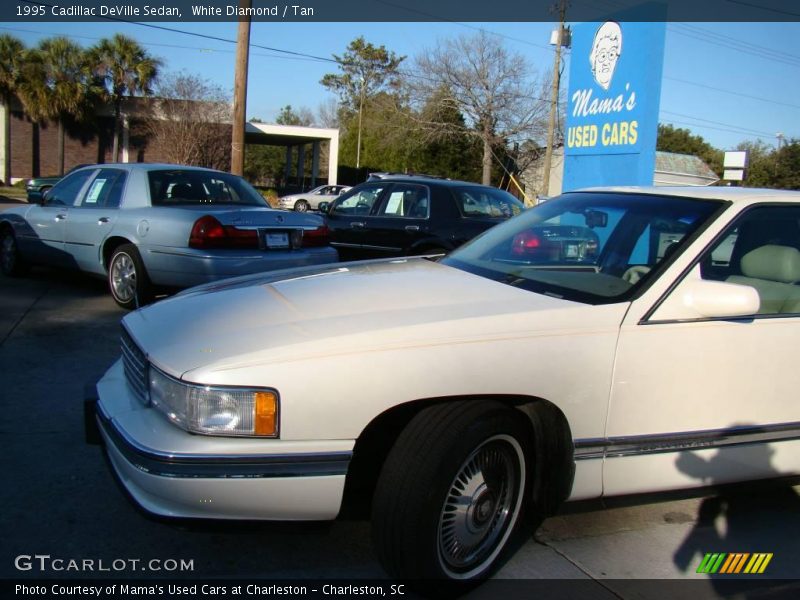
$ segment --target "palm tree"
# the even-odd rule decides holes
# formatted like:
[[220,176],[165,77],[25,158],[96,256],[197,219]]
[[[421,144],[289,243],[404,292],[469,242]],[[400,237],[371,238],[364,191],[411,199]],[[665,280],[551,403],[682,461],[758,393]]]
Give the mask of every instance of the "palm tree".
[[21,59],[25,51],[25,46],[19,39],[7,34],[1,34],[0,39],[0,105],[3,109],[4,129],[3,178],[5,184],[10,185],[11,171],[10,116],[12,98],[16,94],[19,82],[21,66]]
[[65,124],[70,120],[83,120],[87,114],[92,94],[92,71],[87,55],[81,47],[65,37],[54,37],[42,41],[34,53],[27,55],[26,76],[27,82],[23,95],[27,111],[32,119],[52,118],[56,120],[58,127],[58,175],[64,175],[64,156]]
[[114,108],[115,127],[112,153],[114,162],[119,162],[119,150],[122,131],[122,103],[125,96],[131,97],[137,94],[148,96],[153,93],[152,87],[156,80],[161,61],[153,57],[133,39],[117,33],[112,39],[105,38],[101,40],[90,51],[95,71],[99,77],[104,80]]

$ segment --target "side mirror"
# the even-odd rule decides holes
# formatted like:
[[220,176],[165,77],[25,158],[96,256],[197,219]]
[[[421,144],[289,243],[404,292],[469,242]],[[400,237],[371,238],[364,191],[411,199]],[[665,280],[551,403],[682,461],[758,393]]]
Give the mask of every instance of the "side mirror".
[[319,212],[326,214],[327,214],[332,203],[325,201],[319,203],[318,208]]
[[719,281],[696,279],[685,279],[673,292],[654,314],[651,320],[684,320],[708,318],[729,318],[749,316],[758,313],[760,306],[760,298],[756,289],[749,286]]
[[47,204],[49,196],[51,195],[52,188],[48,188],[48,189],[41,193],[40,194],[39,204],[43,206]]

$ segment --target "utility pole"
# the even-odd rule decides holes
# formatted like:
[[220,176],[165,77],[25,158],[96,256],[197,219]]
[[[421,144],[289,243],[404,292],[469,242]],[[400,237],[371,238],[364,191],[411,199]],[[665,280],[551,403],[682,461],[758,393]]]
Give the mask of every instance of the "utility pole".
[[558,108],[560,81],[561,48],[564,43],[565,29],[566,0],[559,0],[559,26],[557,35],[553,69],[553,77],[550,109],[542,185],[542,194],[549,195],[550,174],[551,168],[555,133],[556,117]]
[[360,81],[361,84],[360,89],[360,97],[358,121],[357,150],[357,161],[356,168],[359,169],[360,167],[361,140],[362,130],[362,119],[364,99],[364,93],[365,79],[362,74]]
[[245,133],[247,84],[251,17],[249,15],[249,10],[252,5],[252,0],[239,0],[239,7],[246,16],[240,17],[238,31],[234,91],[232,136],[231,147],[231,173],[238,175],[243,175],[244,169],[244,139]]
[[783,139],[784,141],[784,134],[781,132],[776,133],[777,143],[777,151],[775,155],[775,161],[774,170],[776,177],[779,172],[779,166],[781,154],[780,155]]

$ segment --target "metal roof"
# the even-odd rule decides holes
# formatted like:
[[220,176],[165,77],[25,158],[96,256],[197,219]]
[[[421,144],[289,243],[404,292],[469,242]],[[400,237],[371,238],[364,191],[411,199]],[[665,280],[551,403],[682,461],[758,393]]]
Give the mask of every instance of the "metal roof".
[[655,159],[654,185],[710,185],[719,181],[719,176],[700,158],[694,155],[680,154],[661,151],[657,151]]

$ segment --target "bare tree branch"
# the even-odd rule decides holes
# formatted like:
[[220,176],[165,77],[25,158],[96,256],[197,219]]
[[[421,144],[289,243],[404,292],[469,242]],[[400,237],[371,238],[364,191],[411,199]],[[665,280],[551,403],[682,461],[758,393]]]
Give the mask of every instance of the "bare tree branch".
[[155,101],[146,126],[152,144],[156,146],[169,162],[179,164],[201,166],[226,170],[230,168],[230,133],[231,111],[230,97],[222,88],[195,75],[180,73],[165,77],[161,80],[158,91],[159,98]]
[[[513,140],[522,141],[540,136],[543,132],[548,106],[541,85],[532,69],[521,55],[510,52],[491,34],[482,31],[476,34],[440,41],[435,48],[428,50],[416,58],[416,66],[420,75],[409,82],[413,97],[419,105],[428,102],[438,94],[442,102],[454,105],[466,117],[467,125],[479,134],[484,145],[483,166],[483,183],[490,183],[493,146]],[[450,91],[449,96],[441,93],[442,88]],[[432,119],[429,124],[435,126]]]

